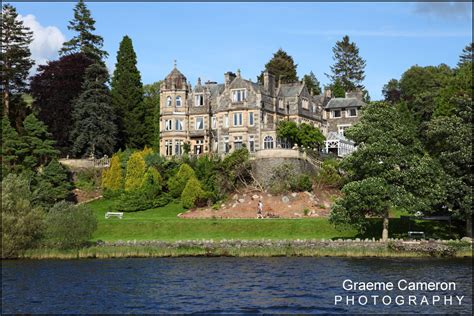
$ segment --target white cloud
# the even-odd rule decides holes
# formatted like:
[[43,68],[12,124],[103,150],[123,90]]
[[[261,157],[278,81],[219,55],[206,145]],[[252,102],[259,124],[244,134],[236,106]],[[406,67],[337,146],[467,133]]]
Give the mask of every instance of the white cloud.
[[33,33],[33,42],[30,44],[31,56],[35,63],[34,69],[40,65],[46,64],[47,61],[55,59],[58,57],[58,52],[65,40],[65,37],[61,31],[55,26],[42,26],[36,19],[34,15],[29,14],[25,16],[19,15],[19,19],[23,21],[24,25],[29,28]]

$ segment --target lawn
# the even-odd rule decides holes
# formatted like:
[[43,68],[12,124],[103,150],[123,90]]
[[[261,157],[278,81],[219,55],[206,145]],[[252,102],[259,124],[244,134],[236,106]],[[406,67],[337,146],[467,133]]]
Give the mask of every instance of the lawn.
[[[105,214],[111,207],[114,201],[103,199],[89,203],[97,215],[98,221],[98,228],[93,237],[94,240],[112,241],[117,240],[160,240],[167,241],[201,239],[211,239],[215,240],[230,239],[314,239],[363,238],[380,238],[382,225],[381,219],[371,219],[369,228],[365,234],[359,234],[353,229],[338,231],[329,223],[327,218],[275,219],[183,219],[176,216],[184,210],[180,204],[172,203],[164,207],[131,213],[125,213],[123,219],[113,218],[105,219]],[[413,224],[412,229],[424,231],[428,238],[456,238],[457,236],[449,236],[448,226],[443,223],[418,221]],[[404,238],[408,229],[407,224],[398,218],[392,218],[389,225],[390,237],[397,238]]]

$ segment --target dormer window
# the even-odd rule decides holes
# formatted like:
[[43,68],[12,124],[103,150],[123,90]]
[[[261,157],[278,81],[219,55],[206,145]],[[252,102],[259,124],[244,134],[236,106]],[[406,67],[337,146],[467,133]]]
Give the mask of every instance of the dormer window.
[[171,96],[169,96],[167,97],[166,106],[170,107],[172,104],[172,100]]
[[302,105],[303,109],[307,109],[305,110],[309,109],[309,103],[308,99],[302,99]]
[[357,117],[357,109],[355,108],[351,108],[350,110],[349,108],[348,115],[350,117]]
[[178,107],[182,106],[182,100],[180,96],[177,96],[176,99],[176,106]]
[[335,110],[333,111],[332,112],[332,117],[335,118],[340,118],[341,116],[341,110]]
[[195,96],[195,106],[203,106],[204,104],[204,98],[202,94],[198,94],[196,95]]
[[284,109],[284,104],[283,99],[280,98],[278,101],[278,105],[279,109]]
[[240,89],[238,90],[234,90],[232,91],[233,99],[232,97],[233,102],[243,102],[246,98],[246,90],[244,89]]

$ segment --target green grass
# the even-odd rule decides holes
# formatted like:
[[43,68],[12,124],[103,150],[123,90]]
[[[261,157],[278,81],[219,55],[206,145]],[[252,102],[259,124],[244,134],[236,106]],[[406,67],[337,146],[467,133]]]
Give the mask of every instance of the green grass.
[[[130,213],[124,213],[124,219],[113,218],[105,219],[105,212],[112,210],[113,200],[101,199],[89,203],[96,213],[98,220],[98,228],[93,236],[93,240],[113,241],[118,240],[161,240],[166,241],[208,239],[218,240],[229,239],[253,240],[258,239],[327,239],[350,238],[374,238],[379,239],[381,235],[382,225],[381,219],[371,219],[366,233],[358,234],[353,228],[342,231],[337,230],[329,223],[327,218],[275,219],[188,219],[177,218],[178,214],[185,211],[179,203],[172,203],[164,207]],[[442,222],[414,221],[410,229],[425,232],[427,238],[453,239],[460,238],[455,227],[452,228],[452,234],[449,234],[449,226]],[[407,238],[408,223],[401,221],[399,217],[401,213],[396,211],[391,215],[398,218],[390,218],[389,229],[391,238]]]

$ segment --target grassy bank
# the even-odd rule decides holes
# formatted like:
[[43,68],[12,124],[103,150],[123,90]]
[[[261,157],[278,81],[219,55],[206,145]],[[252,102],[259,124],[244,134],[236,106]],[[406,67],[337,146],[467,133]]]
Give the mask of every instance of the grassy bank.
[[[120,240],[159,240],[168,241],[202,239],[212,239],[216,240],[229,239],[254,240],[259,239],[282,239],[286,240],[303,239],[371,238],[380,238],[382,225],[380,219],[372,219],[370,227],[366,234],[358,234],[353,228],[342,231],[337,230],[329,223],[327,218],[275,219],[183,219],[176,216],[185,211],[180,204],[172,203],[164,207],[131,213],[125,213],[123,219],[112,218],[108,219],[104,218],[106,212],[112,210],[113,201],[104,199],[89,203],[98,218],[98,228],[93,236],[93,240],[113,241]],[[427,238],[444,239],[455,239],[463,236],[450,235],[447,224],[442,223],[417,221],[411,229],[425,231]],[[399,218],[392,218],[390,222],[390,236],[394,238],[405,238],[408,230],[407,224],[401,222]]]
[[[19,257],[25,259],[75,259],[98,258],[104,259],[109,258],[137,258],[160,257],[175,257],[186,256],[197,257],[208,256],[250,257],[301,256],[321,257],[325,256],[344,257],[438,257],[435,255],[421,251],[395,250],[386,244],[380,244],[380,246],[366,248],[368,247],[349,245],[339,245],[335,247],[274,247],[276,246],[262,247],[251,246],[247,247],[237,247],[217,246],[213,247],[195,246],[163,247],[143,246],[139,245],[135,246],[96,246],[75,250],[41,249],[28,250]],[[472,257],[472,248],[469,246],[458,247],[451,257]]]

